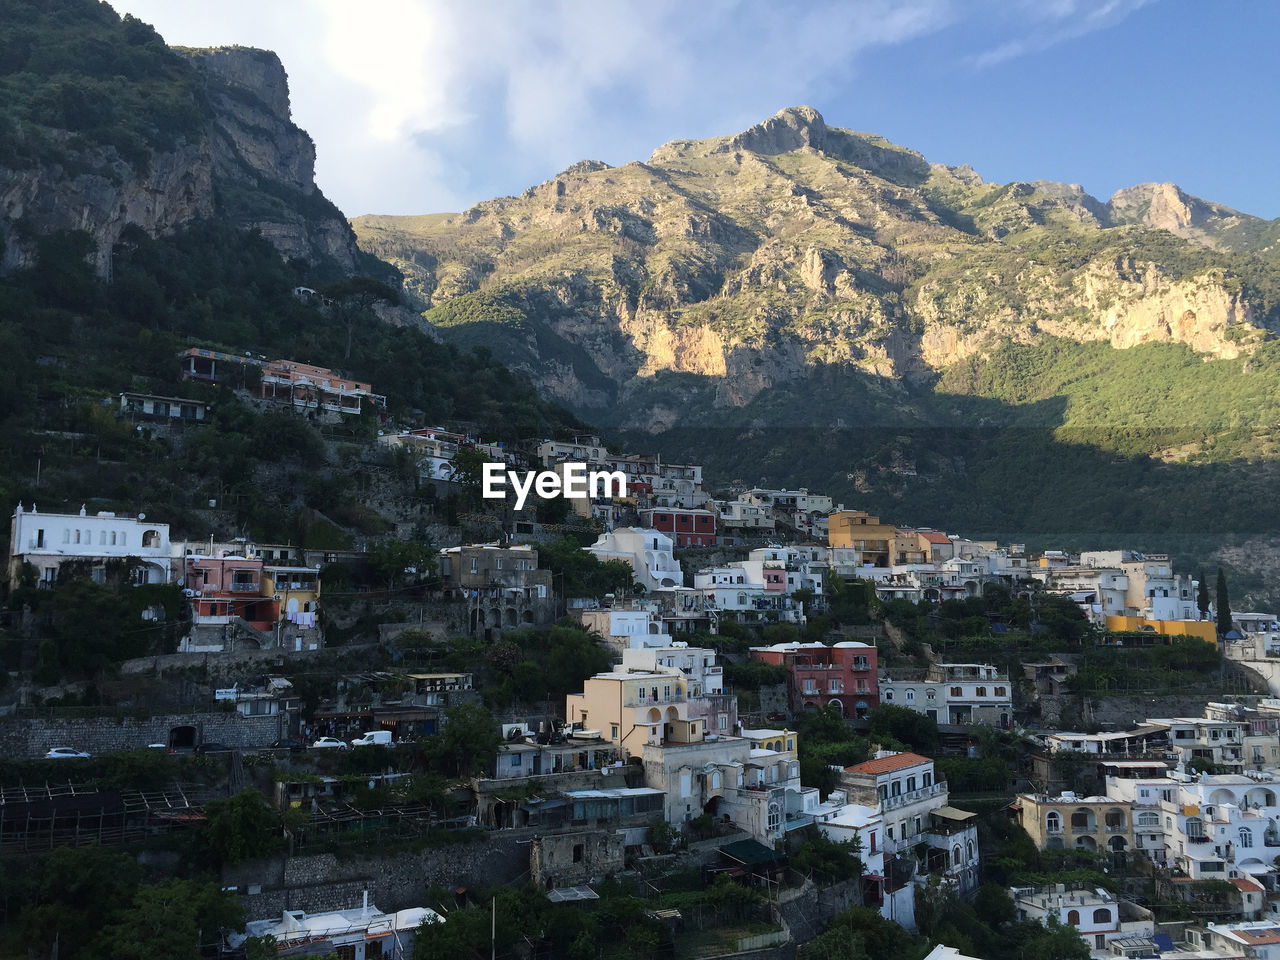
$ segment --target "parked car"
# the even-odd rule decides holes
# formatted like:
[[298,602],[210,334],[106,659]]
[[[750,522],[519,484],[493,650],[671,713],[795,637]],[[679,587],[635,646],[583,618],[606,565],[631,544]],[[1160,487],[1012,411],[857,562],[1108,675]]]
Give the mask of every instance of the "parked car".
[[56,747],[50,749],[45,755],[44,759],[90,759],[90,754],[85,752],[77,751],[72,748],[66,747]]
[[356,747],[374,745],[378,745],[389,746],[393,745],[392,734],[390,731],[380,730],[366,732],[362,736],[351,741],[351,746]]
[[215,753],[221,753],[230,752],[234,749],[220,742],[206,741],[195,747],[194,752],[197,755],[203,755]]
[[318,739],[311,744],[311,748],[325,748],[348,749],[348,743],[337,738],[325,736]]
[[294,738],[282,738],[276,740],[270,745],[272,749],[287,749],[295,753],[299,752],[306,748],[305,742],[300,739]]

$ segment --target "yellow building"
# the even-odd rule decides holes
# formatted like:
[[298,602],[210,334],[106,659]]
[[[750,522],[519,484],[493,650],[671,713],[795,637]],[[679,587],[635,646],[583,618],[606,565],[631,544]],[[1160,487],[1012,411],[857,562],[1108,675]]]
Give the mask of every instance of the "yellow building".
[[1168,636],[1186,636],[1197,637],[1205,641],[1216,645],[1217,641],[1216,627],[1213,621],[1187,620],[1155,620],[1134,616],[1107,616],[1106,627],[1108,631],[1148,632]]
[[777,754],[776,760],[788,762],[798,761],[797,736],[795,732],[788,729],[763,728],[761,729],[742,729],[739,734],[749,741],[751,751],[768,751]]
[[870,515],[863,511],[837,511],[828,516],[828,542],[831,547],[855,549],[861,552],[863,563],[875,566],[890,566],[891,554],[898,531],[893,525],[882,523],[879,518]]
[[263,594],[271,597],[277,603],[279,620],[297,623],[302,626],[314,626],[319,607],[320,592],[321,588],[319,569],[310,567],[263,565]]
[[1060,796],[1037,794],[1020,794],[1014,803],[1021,824],[1039,850],[1081,849],[1093,852],[1123,853],[1133,845],[1132,802],[1102,796],[1082,797],[1067,793]]
[[690,718],[688,714],[687,679],[678,671],[618,670],[587,678],[583,692],[566,696],[566,720],[577,729],[598,731],[601,737],[621,747],[633,756],[641,756],[645,745],[700,742],[705,734],[704,720]]

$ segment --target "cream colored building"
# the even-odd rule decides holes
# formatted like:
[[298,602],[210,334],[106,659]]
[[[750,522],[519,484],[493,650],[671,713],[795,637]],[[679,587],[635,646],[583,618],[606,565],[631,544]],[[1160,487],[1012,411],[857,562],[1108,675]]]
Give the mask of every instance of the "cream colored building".
[[1039,850],[1047,850],[1072,848],[1096,852],[1123,853],[1133,847],[1132,801],[1102,796],[1080,797],[1068,791],[1056,796],[1041,794],[1020,794],[1015,802],[1020,822]]
[[705,731],[701,720],[690,719],[688,711],[688,679],[679,670],[664,668],[660,670],[618,670],[596,675],[585,680],[583,693],[566,696],[566,720],[572,728],[583,731],[597,730],[601,737],[623,748],[631,755],[640,756],[646,744],[660,744],[667,740],[686,742],[699,739]]

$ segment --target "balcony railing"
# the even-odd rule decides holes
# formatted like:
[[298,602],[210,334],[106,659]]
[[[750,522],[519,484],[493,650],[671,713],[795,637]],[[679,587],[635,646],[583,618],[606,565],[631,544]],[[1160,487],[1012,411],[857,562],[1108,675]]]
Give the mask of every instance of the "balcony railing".
[[255,582],[233,582],[230,586],[231,592],[257,592],[260,586]]
[[896,796],[889,796],[882,799],[880,803],[882,812],[886,812],[946,793],[948,789],[946,781],[941,781],[913,791]]

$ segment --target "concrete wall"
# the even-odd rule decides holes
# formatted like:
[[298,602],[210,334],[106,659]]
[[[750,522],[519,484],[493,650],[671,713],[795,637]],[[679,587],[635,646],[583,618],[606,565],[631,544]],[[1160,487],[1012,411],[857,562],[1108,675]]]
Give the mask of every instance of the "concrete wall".
[[323,911],[360,906],[363,891],[384,912],[415,906],[438,906],[425,901],[431,885],[453,888],[464,886],[472,889],[519,881],[528,872],[531,831],[507,831],[483,836],[474,842],[452,844],[411,853],[381,856],[315,854],[244,862],[223,870],[222,885],[239,887],[247,919],[261,919],[280,915],[283,910]]
[[161,715],[145,719],[110,717],[63,719],[30,719],[9,717],[0,720],[0,755],[18,759],[39,759],[52,747],[65,746],[94,754],[142,748],[152,743],[168,743],[171,729],[181,726],[195,726],[197,743],[204,740],[220,742],[234,748],[257,748],[266,746],[281,735],[280,728],[286,716],[245,717],[236,712],[218,712],[212,713]]

